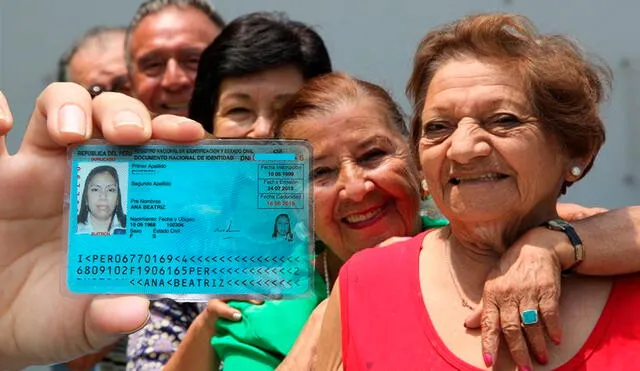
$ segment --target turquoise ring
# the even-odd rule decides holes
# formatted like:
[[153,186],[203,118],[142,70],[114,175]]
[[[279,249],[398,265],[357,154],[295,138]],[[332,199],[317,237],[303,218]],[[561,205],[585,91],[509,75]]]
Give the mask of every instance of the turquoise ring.
[[526,310],[521,312],[521,320],[523,325],[533,325],[538,323],[539,321],[538,310],[534,309],[529,309],[531,310]]

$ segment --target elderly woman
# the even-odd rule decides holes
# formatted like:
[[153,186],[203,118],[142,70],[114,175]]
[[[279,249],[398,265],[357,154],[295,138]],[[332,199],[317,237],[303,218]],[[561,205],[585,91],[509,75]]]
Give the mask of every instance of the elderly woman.
[[[277,111],[303,84],[305,80],[331,71],[331,62],[326,47],[318,34],[305,24],[290,20],[282,14],[258,12],[242,16],[229,23],[215,40],[203,52],[200,58],[194,91],[190,104],[189,116],[203,125],[204,129],[218,137],[229,138],[273,138],[273,121]],[[236,302],[229,306],[219,301],[211,302],[210,309],[197,318],[201,308],[195,303],[180,303],[167,299],[152,302],[150,321],[142,330],[130,336],[128,350],[128,369],[160,368],[167,362],[185,336],[187,328],[191,328],[185,345],[172,359],[168,369],[193,370],[192,362],[197,362],[197,358],[190,353],[205,355],[211,353],[209,339],[216,333],[215,343],[218,354],[216,358],[226,362],[225,369],[255,369],[264,365],[277,365],[287,352],[310,313],[320,301],[326,298],[326,289],[322,288],[322,279],[318,276],[316,280],[317,291],[307,299],[279,306],[291,306],[287,330],[281,330],[277,339],[272,337],[267,340],[250,338],[255,331],[270,331],[271,322],[257,319],[268,316],[272,304],[256,309],[245,303]],[[219,321],[216,332],[214,326],[219,316],[230,321]],[[250,332],[244,327],[253,322]],[[241,323],[233,324],[244,317]]]
[[[355,253],[379,243],[392,236],[414,235],[430,227],[430,220],[421,220],[418,215],[419,175],[409,148],[402,116],[397,106],[384,90],[375,85],[340,74],[331,74],[309,81],[285,106],[277,123],[276,137],[307,140],[314,147],[314,166],[315,230],[318,237],[329,247],[320,259],[328,262],[328,281],[331,286],[335,281],[335,271]],[[500,319],[488,315],[492,309],[518,314],[511,303],[525,297],[540,301],[543,315],[553,319],[554,303],[559,294],[557,278],[559,268],[573,265],[573,247],[564,234],[546,229],[537,228],[516,240],[492,273],[495,279],[487,281],[486,310],[485,343],[488,349],[494,345]],[[576,228],[591,232],[583,238],[589,246],[599,246],[604,243],[604,250],[590,251],[589,256],[604,256],[607,263],[588,273],[603,273],[604,266],[615,267],[607,258],[607,252],[616,247],[607,241],[623,229],[607,231],[611,224],[607,222],[607,228],[599,229],[598,224],[605,220],[622,222],[627,211],[607,213],[600,218],[576,222]],[[527,353],[517,352],[525,343],[521,336],[507,339],[515,360],[520,364],[530,364]],[[625,231],[625,237],[616,241],[627,248],[638,249],[638,231]],[[563,334],[558,322],[549,321],[547,333],[559,340]],[[532,329],[526,332],[530,341],[537,344],[543,336],[541,328]],[[468,310],[475,309],[468,301],[462,298],[457,301]],[[539,349],[541,361],[546,357],[544,346]],[[328,343],[310,339],[314,345],[324,346]],[[385,299],[386,310],[395,311],[397,306],[390,307]],[[309,365],[297,364],[296,369],[307,369]],[[295,346],[289,357],[296,357]],[[335,132],[344,133],[336,138]],[[563,214],[568,210],[562,205]]]
[[[418,48],[408,90],[414,105],[411,142],[420,168],[437,205],[450,222],[450,227],[421,233],[414,238],[383,249],[369,249],[353,257],[343,267],[329,303],[320,340],[317,369],[331,369],[372,370],[406,369],[471,370],[492,366],[503,371],[517,366],[505,349],[481,349],[480,335],[459,325],[481,298],[485,282],[517,239],[541,225],[567,234],[575,251],[574,269],[585,259],[579,234],[556,214],[556,199],[589,171],[604,140],[604,129],[597,110],[607,82],[607,70],[588,62],[573,43],[562,37],[538,35],[525,17],[493,14],[469,17],[429,33]],[[559,310],[565,338],[551,337],[559,346],[546,354],[543,342],[531,342],[531,350],[548,369],[626,369],[640,352],[640,321],[625,314],[640,310],[640,278],[636,275],[610,279],[564,278]],[[539,298],[533,292],[497,313],[507,341],[521,337],[521,322],[527,332],[544,325],[555,326],[559,318],[538,313],[550,304],[552,294]],[[393,139],[369,140],[389,147],[372,152],[377,156],[349,157],[350,171],[322,171],[322,177],[330,184],[341,184],[345,193],[358,188],[363,199],[372,185],[366,182],[348,183],[357,170],[374,172],[376,166],[393,166]],[[351,126],[373,134],[371,111],[362,108]],[[381,197],[371,197],[371,208],[366,212],[377,216],[378,205],[386,205]],[[315,133],[308,124],[288,131]],[[524,267],[534,280],[536,266]],[[348,211],[336,207],[336,215],[350,215]],[[531,369],[532,364],[519,364],[519,369]],[[527,348],[511,350],[516,357]],[[332,130],[337,131],[341,121],[334,121]]]

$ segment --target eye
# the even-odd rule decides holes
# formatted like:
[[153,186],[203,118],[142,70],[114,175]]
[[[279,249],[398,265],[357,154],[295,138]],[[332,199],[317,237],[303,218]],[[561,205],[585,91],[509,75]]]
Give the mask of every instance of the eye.
[[110,187],[112,188],[108,188],[108,192],[113,193],[117,192],[117,189],[114,187]]
[[313,170],[312,175],[313,179],[315,180],[319,179],[324,178],[330,175],[333,171],[331,168],[327,167],[318,167]]
[[98,192],[99,190],[99,188],[94,186],[93,186],[89,188],[90,192]]
[[516,126],[522,123],[522,122],[519,118],[512,114],[499,114],[492,117],[489,121],[489,123],[499,127],[503,127],[507,128]]
[[384,150],[379,148],[375,148],[366,152],[361,156],[359,160],[362,162],[374,162],[378,160],[387,155],[387,152]]
[[164,68],[164,64],[160,61],[149,61],[151,62],[146,62],[142,64],[141,69],[142,72],[147,75],[152,76],[156,76],[161,74]]
[[226,110],[226,115],[237,115],[235,116],[243,115],[247,115],[251,113],[251,112],[248,108],[242,107],[233,107]]
[[199,58],[188,58],[181,62],[181,64],[186,68],[192,70],[197,70],[199,62]]
[[422,133],[423,137],[430,139],[435,139],[442,138],[450,134],[452,130],[451,126],[448,122],[440,120],[434,120],[428,122],[423,125],[423,131]]
[[428,133],[440,131],[445,129],[446,127],[444,123],[440,121],[433,121],[425,124],[423,129],[424,133]]

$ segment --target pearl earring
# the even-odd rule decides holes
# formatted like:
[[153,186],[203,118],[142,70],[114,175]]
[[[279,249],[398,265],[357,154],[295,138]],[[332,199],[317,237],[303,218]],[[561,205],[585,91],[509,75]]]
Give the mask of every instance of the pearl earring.
[[576,177],[580,177],[582,173],[582,169],[581,168],[577,166],[573,166],[571,169],[571,174]]
[[426,180],[422,179],[421,182],[421,198],[422,200],[426,200],[428,197],[428,186]]

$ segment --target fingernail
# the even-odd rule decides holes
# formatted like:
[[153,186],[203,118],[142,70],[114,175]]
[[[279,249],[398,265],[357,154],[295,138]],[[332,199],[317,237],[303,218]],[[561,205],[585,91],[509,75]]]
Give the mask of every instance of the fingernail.
[[532,368],[528,366],[519,366],[518,369],[520,371],[532,371]]
[[63,133],[69,133],[78,134],[84,136],[86,131],[86,118],[85,113],[79,106],[71,104],[67,104],[60,108],[58,115],[58,119],[59,131]]
[[137,332],[141,330],[146,326],[150,319],[152,313],[148,312],[145,321],[141,323],[141,325],[137,328],[131,331],[127,332],[123,332],[119,333],[120,336],[124,336],[132,334]]
[[541,364],[547,364],[548,362],[548,358],[546,354],[538,354],[537,357],[538,362]]
[[486,367],[491,367],[493,363],[493,358],[491,354],[485,353],[483,356],[484,364],[485,362]]
[[131,111],[126,110],[118,113],[114,118],[114,127],[129,126],[135,126],[143,128],[142,120],[139,115]]
[[232,318],[236,321],[238,321],[242,319],[242,314],[239,312],[235,312],[232,314]]

